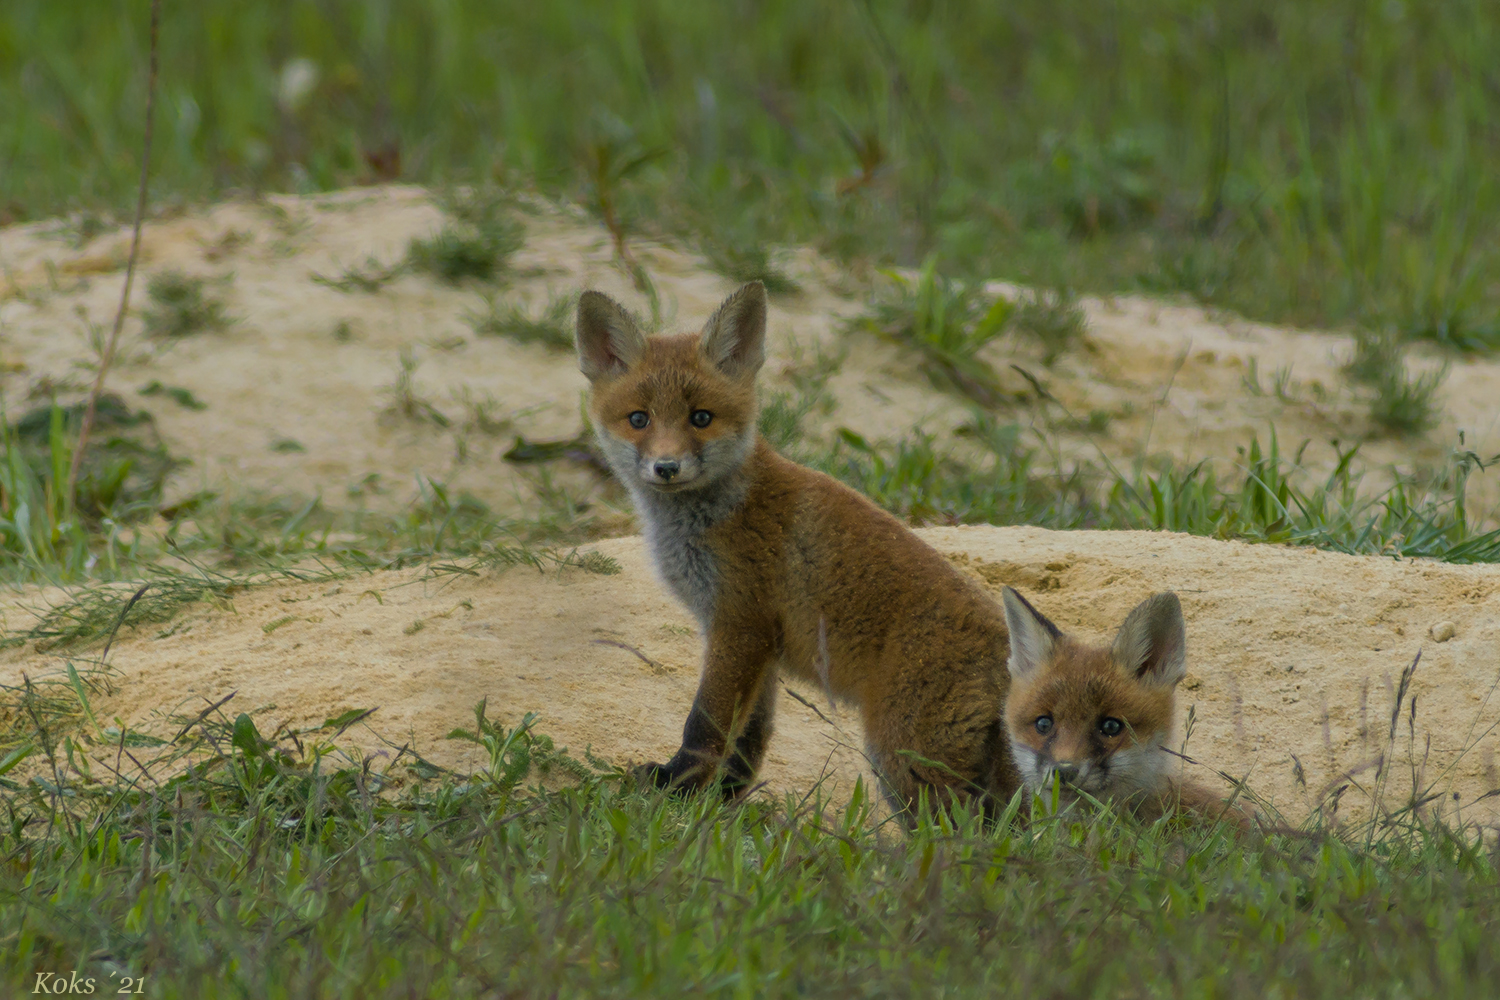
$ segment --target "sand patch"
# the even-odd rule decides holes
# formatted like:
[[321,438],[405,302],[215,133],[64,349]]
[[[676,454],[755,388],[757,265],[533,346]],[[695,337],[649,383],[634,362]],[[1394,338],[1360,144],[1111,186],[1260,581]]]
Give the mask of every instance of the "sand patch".
[[[168,500],[204,488],[321,495],[325,503],[395,509],[411,500],[419,473],[473,494],[504,513],[516,513],[523,472],[499,459],[517,435],[566,438],[579,431],[582,381],[571,353],[475,333],[466,317],[486,310],[486,296],[541,312],[551,297],[598,287],[646,313],[646,304],[614,261],[607,232],[575,210],[542,204],[521,215],[527,238],[503,284],[446,284],[421,274],[404,274],[374,293],[342,292],[317,281],[373,258],[381,266],[400,262],[411,239],[432,236],[445,222],[428,191],[394,186],[217,205],[146,226],[142,275],[111,387],[153,414],[171,452],[194,463],[174,478]],[[1085,344],[1046,370],[1024,340],[1007,337],[985,351],[1016,400],[1000,419],[1045,424],[1062,416],[1039,402],[1012,362],[1034,374],[1081,421],[1097,410],[1105,426],[1087,433],[1053,426],[1049,442],[1062,459],[1126,463],[1139,456],[1211,457],[1229,473],[1237,449],[1275,425],[1286,453],[1311,440],[1303,462],[1319,482],[1337,460],[1331,441],[1365,441],[1361,454],[1369,467],[1412,469],[1439,466],[1459,440],[1485,458],[1500,452],[1500,410],[1492,404],[1500,360],[1457,358],[1441,395],[1442,419],[1428,434],[1404,439],[1376,435],[1338,370],[1353,348],[1349,336],[1275,328],[1189,306],[1136,297],[1084,299],[1090,329]],[[918,423],[945,440],[971,417],[960,401],[929,386],[913,356],[865,332],[845,332],[885,278],[853,276],[805,251],[788,265],[804,290],[772,299],[765,385],[785,385],[784,373],[820,349],[845,358],[829,385],[833,409],[807,418],[808,432],[825,437],[845,425],[873,439],[900,437]],[[88,324],[108,326],[118,301],[128,231],[108,232],[74,248],[53,222],[13,227],[0,233],[0,383],[9,413],[88,382]],[[144,336],[145,279],[167,267],[205,278],[235,322],[225,329],[164,342]],[[658,286],[667,328],[695,328],[735,286],[684,249],[639,240],[636,252]],[[393,414],[391,395],[403,350],[417,362],[413,389],[446,417],[449,427]],[[153,382],[188,389],[209,408],[197,412],[137,391]],[[1500,499],[1500,476],[1476,476],[1471,486],[1472,510],[1488,513]],[[468,427],[476,401],[513,424],[495,435]],[[1436,368],[1440,359],[1419,347],[1413,367]],[[1284,399],[1272,392],[1276,370],[1286,372]],[[1246,381],[1253,361],[1259,393]]]
[[[992,589],[1016,585],[1063,628],[1103,639],[1146,593],[1173,588],[1182,598],[1190,643],[1189,675],[1179,695],[1179,715],[1196,717],[1188,754],[1248,781],[1290,817],[1304,817],[1335,779],[1386,752],[1395,682],[1420,649],[1423,656],[1410,688],[1418,700],[1413,739],[1401,717],[1389,788],[1398,799],[1410,785],[1412,767],[1442,795],[1427,807],[1469,820],[1500,818],[1500,797],[1472,803],[1500,784],[1494,757],[1500,746],[1500,567],[1405,562],[1147,532],[1055,532],[1031,528],[924,529],[921,535]],[[501,574],[422,581],[416,574],[381,573],[330,584],[267,588],[234,598],[232,611],[197,605],[173,624],[121,635],[111,655],[118,691],[97,709],[150,731],[170,736],[169,713],[192,713],[233,691],[227,711],[256,711],[263,729],[314,724],[352,708],[380,709],[345,737],[370,751],[389,750],[376,736],[411,745],[435,762],[463,769],[479,765],[470,745],[443,738],[485,697],[493,717],[513,725],[528,711],[540,713],[539,729],[566,746],[621,763],[664,758],[675,751],[698,678],[700,645],[692,620],[653,579],[639,539],[622,537],[595,546],[622,566],[618,575],[514,569]],[[830,724],[784,692],[763,777],[773,792],[804,791],[825,774],[836,797],[846,795],[863,768],[859,722],[848,709],[832,710],[817,690],[799,691],[832,719]],[[25,649],[0,653],[0,680],[58,669],[59,660]],[[1353,786],[1340,803],[1344,816],[1366,813],[1367,799]],[[1452,638],[1437,643],[1428,632],[1436,622],[1452,623]],[[5,613],[14,628],[22,612],[12,600]]]

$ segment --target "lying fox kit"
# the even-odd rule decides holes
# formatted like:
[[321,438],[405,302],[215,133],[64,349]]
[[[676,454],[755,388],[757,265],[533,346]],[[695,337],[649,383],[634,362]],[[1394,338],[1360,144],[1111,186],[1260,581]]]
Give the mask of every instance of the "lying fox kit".
[[1057,779],[1063,788],[1122,803],[1149,814],[1159,814],[1178,806],[1245,824],[1247,815],[1199,786],[1174,779],[1169,772],[1176,758],[1161,748],[1171,740],[1175,706],[1175,688],[1185,674],[1186,652],[1185,628],[1179,600],[1172,592],[1157,593],[1130,612],[1110,646],[1090,646],[1068,637],[1009,586],[1002,596],[1011,640],[1009,662],[1011,689],[1004,713],[1014,759],[1025,783],[1035,789],[1050,789]]
[[977,796],[988,809],[1020,787],[999,722],[1006,689],[1004,612],[985,593],[895,519],[845,485],[780,457],[757,433],[757,374],[763,363],[767,305],[763,285],[753,281],[726,300],[697,335],[644,337],[626,311],[600,292],[584,292],[578,307],[577,344],[581,369],[591,382],[588,410],[606,460],[632,496],[656,570],[700,624],[707,646],[700,685],[676,754],[665,764],[646,764],[638,774],[659,787],[694,789],[715,784],[727,798],[747,788],[760,765],[770,736],[781,668],[859,707],[871,758],[895,807],[906,808],[926,789],[937,804]]

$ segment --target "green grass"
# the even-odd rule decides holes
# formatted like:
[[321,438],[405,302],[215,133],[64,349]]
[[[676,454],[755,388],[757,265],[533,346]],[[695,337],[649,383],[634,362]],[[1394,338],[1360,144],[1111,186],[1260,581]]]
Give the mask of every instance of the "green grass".
[[382,265],[374,256],[367,256],[363,264],[346,267],[335,278],[316,273],[311,276],[314,282],[344,293],[360,292],[371,294],[376,293],[406,270],[406,261],[390,266]]
[[[733,233],[748,246],[814,244],[838,255],[915,265],[933,250],[981,275],[1090,292],[1152,286],[1261,318],[1308,324],[1364,324],[1469,350],[1500,342],[1500,222],[1491,70],[1500,21],[1480,0],[1460,0],[1420,14],[1411,4],[1234,0],[1206,13],[1190,0],[1115,5],[1029,0],[983,11],[956,4],[693,5],[637,0],[606,11],[589,5],[398,1],[380,6],[337,0],[277,12],[215,0],[166,12],[153,193],[193,200],[232,190],[324,190],[387,176],[396,150],[403,178],[438,185],[474,180],[568,196],[612,219],[612,230],[679,236],[695,246],[707,233]],[[0,15],[0,105],[21,110],[0,120],[0,213],[19,220],[71,212],[76,220],[125,215],[135,192],[144,101],[145,9],[84,0],[83,7],[15,0]],[[432,248],[450,271],[483,270],[489,255],[456,241]]]
[[146,330],[151,336],[168,337],[182,337],[205,331],[225,329],[232,321],[220,299],[205,291],[206,282],[204,278],[188,276],[177,270],[165,270],[152,275],[146,284],[150,303],[143,315]]
[[933,434],[920,430],[891,441],[873,441],[848,428],[839,428],[828,443],[808,439],[802,422],[811,407],[806,394],[774,393],[762,415],[762,432],[796,459],[844,481],[899,517],[915,524],[1031,524],[1058,530],[1098,529],[1168,530],[1224,539],[1305,545],[1346,553],[1429,558],[1458,563],[1500,563],[1500,529],[1496,511],[1471,511],[1466,500],[1469,478],[1500,462],[1500,455],[1485,458],[1468,451],[1454,453],[1446,467],[1424,476],[1396,475],[1392,486],[1376,493],[1364,488],[1355,447],[1341,452],[1341,462],[1323,482],[1310,482],[1299,461],[1307,442],[1292,456],[1283,455],[1274,428],[1264,449],[1257,437],[1240,449],[1231,479],[1222,483],[1211,462],[1168,462],[1125,469],[1082,462],[1066,464],[1024,441],[1021,425],[1003,423],[979,410],[961,431],[970,448],[947,447]]
[[201,411],[207,409],[208,405],[196,397],[191,390],[182,387],[166,386],[158,380],[152,380],[137,391],[139,395],[148,397],[157,396],[166,396],[183,408],[193,411]]
[[1002,335],[1015,305],[1003,297],[988,299],[971,284],[953,280],[939,272],[936,255],[928,257],[915,281],[889,271],[890,286],[873,304],[869,314],[854,322],[856,327],[867,329],[917,352],[924,371],[937,388],[956,391],[983,407],[995,407],[1004,403],[1004,395],[993,368],[978,352]]
[[1408,372],[1402,347],[1391,334],[1365,331],[1356,336],[1355,351],[1343,369],[1350,379],[1364,386],[1368,392],[1371,417],[1381,429],[1397,434],[1416,434],[1428,429],[1438,421],[1437,392],[1447,377],[1448,369],[1446,364],[1439,370],[1413,377]]
[[[411,240],[406,259],[407,266],[416,271],[429,273],[450,283],[457,283],[467,279],[496,281],[508,267],[510,257],[524,244],[524,225],[511,214],[505,201],[493,191],[481,188],[460,194],[450,194],[438,200],[453,220],[431,238]],[[356,280],[346,273],[343,281]]]
[[[60,658],[58,673],[0,691],[0,992],[30,993],[38,972],[84,972],[107,994],[120,975],[144,976],[150,997],[279,996],[1187,996],[1473,996],[1498,977],[1496,855],[1472,832],[1433,826],[1413,803],[1392,802],[1377,824],[1243,836],[1177,821],[1151,826],[1106,814],[1037,815],[993,830],[928,818],[909,836],[878,824],[864,797],[839,810],[808,796],[729,807],[642,795],[580,747],[566,754],[526,723],[455,731],[488,761],[476,775],[452,775],[396,745],[379,758],[339,749],[358,712],[297,732],[264,733],[232,704],[152,736],[97,715],[108,635],[164,628],[194,603],[230,601],[245,588],[418,566],[430,577],[511,566],[619,568],[568,549],[592,532],[588,501],[534,472],[529,516],[509,519],[428,479],[407,508],[382,513],[357,506],[378,480],[351,486],[347,510],[310,498],[195,495],[161,511],[165,528],[144,530],[171,458],[106,427],[75,497],[60,491],[74,433],[70,410],[50,408],[7,426],[0,475],[0,578],[69,586],[39,620],[4,635]],[[392,266],[370,262],[318,280],[340,291],[373,293],[410,268],[453,282],[503,280],[522,235],[520,191],[569,198],[599,217],[659,320],[662,306],[629,247],[643,236],[700,248],[729,279],[786,277],[770,247],[812,246],[855,265],[927,265],[876,304],[869,323],[911,352],[934,382],[987,406],[1007,405],[983,349],[1012,329],[1054,360],[1080,342],[1076,314],[1060,294],[1014,304],[980,294],[982,279],[1009,278],[1040,288],[1180,294],[1259,319],[1351,326],[1362,334],[1355,369],[1376,420],[1403,434],[1428,423],[1437,381],[1408,373],[1400,349],[1414,338],[1469,352],[1500,345],[1500,224],[1491,69],[1500,19],[1476,0],[1425,8],[1399,3],[1015,3],[987,10],[952,4],[573,5],[336,1],[276,8],[212,1],[166,8],[151,201],[160,207],[237,191],[323,191],[392,174],[443,190],[444,227]],[[776,444],[912,522],[1153,529],[1450,562],[1500,562],[1493,513],[1468,509],[1467,482],[1489,462],[1470,453],[1371,495],[1350,451],[1330,477],[1313,482],[1271,433],[1227,463],[1065,464],[995,413],[976,413],[957,444],[919,430],[892,441],[808,431],[839,361],[818,356],[795,363],[765,400],[761,427]],[[0,220],[67,215],[63,235],[79,246],[134,203],[144,96],[144,6],[14,0],[0,7],[0,106],[23,110],[0,116]],[[484,401],[466,400],[462,424],[421,395],[409,353],[388,390],[393,411],[442,435],[509,430]],[[178,277],[150,295],[148,326],[172,336],[222,324],[226,314],[201,281]],[[562,343],[560,319],[497,311],[493,333]],[[266,203],[290,252],[308,223]]]
[[503,336],[521,343],[534,343],[558,352],[572,351],[574,347],[574,311],[576,307],[576,297],[572,295],[552,296],[540,311],[534,314],[515,301],[503,303],[493,298],[487,300],[485,313],[472,313],[467,319],[477,335],[484,336]]
[[78,476],[71,495],[67,487],[84,404],[63,407],[55,403],[26,412],[16,422],[0,425],[0,579],[68,579],[111,574],[138,561],[140,545],[132,527],[151,515],[170,474],[181,464],[163,447],[149,413],[131,410],[118,395],[104,394],[98,403],[94,433],[80,462]]
[[41,730],[28,748],[29,780],[6,776],[6,823],[0,826],[0,984],[26,993],[41,973],[144,977],[151,997],[669,996],[843,997],[1040,995],[1118,997],[1266,997],[1295,984],[1295,996],[1479,996],[1500,974],[1500,889],[1495,860],[1473,834],[1419,822],[1410,807],[1367,829],[1308,828],[1262,836],[1169,820],[1151,826],[1098,811],[1056,812],[1016,799],[1013,822],[986,831],[973,818],[927,818],[908,836],[878,821],[863,788],[846,808],[827,807],[818,792],[727,807],[703,798],[685,802],[636,791],[611,766],[536,733],[531,716],[508,728],[485,717],[450,737],[474,743],[488,762],[470,777],[449,774],[401,746],[378,758],[339,749],[346,728],[380,721],[356,708],[312,728],[267,734],[231,704],[178,719],[172,741],[94,721],[85,736],[56,738]]
[[711,241],[705,243],[704,252],[707,263],[712,270],[736,282],[760,281],[771,295],[790,295],[800,291],[800,284],[788,274],[777,254],[761,244],[732,241]]
[[1071,292],[1065,289],[1031,291],[1024,294],[1016,305],[1011,321],[1016,330],[1041,348],[1043,364],[1050,367],[1065,353],[1080,343],[1086,331],[1086,321],[1084,313]]

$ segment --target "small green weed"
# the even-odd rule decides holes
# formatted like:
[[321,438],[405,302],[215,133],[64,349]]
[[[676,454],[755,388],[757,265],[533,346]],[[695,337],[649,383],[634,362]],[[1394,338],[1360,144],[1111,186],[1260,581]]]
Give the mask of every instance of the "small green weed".
[[475,333],[482,336],[504,336],[521,343],[536,343],[558,352],[571,351],[575,345],[572,318],[577,299],[571,295],[552,296],[540,313],[533,315],[517,302],[502,303],[492,297],[487,300],[485,313],[470,313],[468,320]]
[[495,280],[507,263],[509,258],[522,244],[522,229],[517,225],[507,230],[495,229],[481,232],[458,226],[448,226],[429,239],[412,241],[407,259],[414,269],[431,273],[453,284],[468,278],[487,281]]
[[707,241],[704,246],[706,261],[713,271],[736,282],[761,281],[771,295],[789,295],[800,291],[800,285],[788,273],[776,254],[761,243]]
[[0,428],[0,570],[27,579],[73,580],[90,572],[114,573],[136,560],[138,540],[126,527],[150,515],[161,496],[166,479],[179,464],[164,450],[149,412],[131,411],[120,397],[106,393],[97,404],[95,432],[82,459],[74,493],[68,497],[66,486],[84,404],[44,406]]
[[1370,418],[1380,427],[1393,433],[1407,435],[1419,434],[1435,425],[1439,418],[1437,394],[1449,371],[1446,364],[1437,370],[1414,378],[1409,374],[1404,358],[1405,348],[1393,335],[1361,330],[1356,335],[1354,353],[1343,369],[1350,379],[1365,386],[1369,391]]
[[1295,402],[1299,385],[1292,378],[1292,369],[1290,365],[1278,367],[1272,371],[1269,390],[1261,383],[1257,357],[1251,357],[1247,364],[1247,371],[1242,377],[1242,384],[1249,394],[1256,397],[1270,395],[1284,402]]
[[415,382],[415,373],[420,363],[410,347],[401,349],[398,356],[398,371],[395,381],[382,391],[390,398],[387,411],[416,422],[432,424],[440,428],[449,428],[451,420],[429,400],[418,393]]
[[1400,435],[1414,435],[1430,429],[1438,423],[1440,414],[1436,400],[1438,391],[1447,377],[1448,369],[1446,364],[1438,370],[1414,377],[1409,376],[1404,365],[1392,371],[1373,386],[1375,393],[1370,405],[1371,418],[1382,428]]
[[628,243],[627,220],[621,213],[621,202],[625,184],[667,153],[665,148],[643,146],[631,126],[611,115],[597,114],[592,133],[581,152],[581,163],[588,190],[587,203],[597,213],[611,235],[616,258],[630,275],[638,291],[647,292],[649,280],[644,270],[631,254]]
[[869,329],[918,352],[925,372],[937,387],[958,391],[983,407],[1000,406],[1004,396],[993,368],[979,356],[979,351],[1000,336],[1013,311],[1013,303],[1002,297],[987,302],[975,287],[950,280],[937,272],[937,257],[928,257],[915,281],[891,271],[892,292],[877,300],[868,314],[856,322],[857,327]]
[[524,245],[524,225],[508,210],[508,203],[493,191],[478,189],[463,193],[450,193],[439,198],[439,203],[454,220],[429,239],[411,241],[405,263],[415,270],[430,273],[450,283],[456,283],[466,279],[494,282],[508,268],[510,257]]
[[407,270],[407,262],[403,261],[390,265],[382,265],[374,256],[367,256],[363,265],[352,265],[345,268],[335,278],[315,273],[311,277],[314,282],[345,293],[360,292],[370,294],[376,293]]
[[206,293],[206,279],[188,276],[176,269],[155,273],[146,284],[151,304],[143,315],[147,334],[159,337],[182,337],[205,331],[225,329],[232,322],[222,301]]
[[1023,293],[1016,305],[1011,321],[1016,330],[1040,346],[1043,352],[1043,363],[1050,368],[1060,356],[1080,343],[1086,331],[1086,320],[1084,312],[1071,292],[1065,289],[1035,290]]
[[185,409],[196,411],[206,410],[208,405],[197,398],[190,390],[185,388],[165,385],[158,380],[153,380],[137,391],[140,395],[149,397],[164,395]]

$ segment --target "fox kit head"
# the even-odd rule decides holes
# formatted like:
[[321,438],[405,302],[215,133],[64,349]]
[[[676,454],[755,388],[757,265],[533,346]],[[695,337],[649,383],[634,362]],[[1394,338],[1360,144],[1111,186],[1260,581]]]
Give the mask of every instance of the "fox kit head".
[[645,338],[625,308],[601,293],[587,290],[578,302],[577,345],[581,370],[590,381],[589,412],[605,455],[616,475],[627,484],[663,493],[701,489],[742,465],[754,446],[757,409],[755,378],[763,363],[767,308],[765,288],[759,281],[743,285],[716,310],[700,334]]
[[1126,798],[1160,789],[1170,757],[1157,747],[1171,736],[1176,686],[1185,673],[1185,629],[1179,600],[1171,591],[1153,595],[1129,613],[1110,646],[1090,646],[1068,637],[1009,586],[1002,591],[1010,638],[1010,690],[1003,715],[1022,779],[1033,788],[1047,787],[1056,776],[1064,785],[1100,798]]

